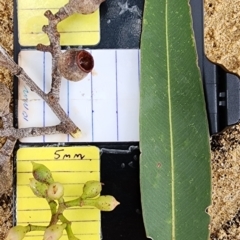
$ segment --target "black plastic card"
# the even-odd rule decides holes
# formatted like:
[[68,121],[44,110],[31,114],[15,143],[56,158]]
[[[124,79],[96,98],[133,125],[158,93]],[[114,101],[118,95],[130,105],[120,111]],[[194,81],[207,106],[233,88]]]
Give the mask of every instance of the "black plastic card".
[[[108,1],[102,3],[100,11],[100,18],[101,40],[97,45],[93,46],[88,45],[84,47],[95,54],[96,58],[103,59],[102,63],[106,62],[106,68],[110,68],[108,63],[113,66],[112,74],[107,73],[96,67],[91,77],[86,80],[86,85],[81,94],[75,93],[76,99],[79,95],[83,107],[80,112],[79,119],[85,118],[86,128],[84,128],[84,120],[79,126],[85,133],[85,140],[73,141],[69,135],[51,139],[46,136],[30,139],[21,139],[17,148],[31,147],[58,146],[79,146],[88,145],[100,147],[101,155],[101,181],[105,184],[103,188],[103,194],[112,194],[121,202],[117,210],[110,213],[102,213],[102,221],[101,226],[103,239],[129,239],[136,238],[144,240],[146,239],[141,211],[139,177],[139,160],[138,107],[139,75],[139,50],[143,5],[143,1]],[[37,118],[37,123],[43,126],[51,123],[47,107],[36,95],[31,98],[31,90],[15,79],[15,125],[19,127],[27,127],[35,124]],[[45,81],[46,77],[44,74],[51,69],[48,65],[50,57],[38,52],[30,45],[21,46],[19,35],[19,14],[16,1],[15,3],[14,22],[14,51],[15,59],[33,79],[38,79],[38,85],[47,92]],[[66,82],[62,85],[68,90],[63,97],[66,111],[70,116],[74,116],[77,111],[77,103],[74,110],[71,106],[71,91],[76,90],[76,85],[72,86]],[[121,78],[125,78],[126,87],[129,88],[128,95],[124,94],[128,102],[120,97],[125,87]],[[104,87],[97,84],[109,75],[113,77],[113,83],[104,82]],[[125,69],[125,75],[116,76],[121,72],[120,67]],[[127,81],[130,76],[134,84],[128,85]],[[109,97],[111,98],[99,102],[99,98]],[[35,67],[38,75],[31,72]],[[39,111],[34,114],[30,111]],[[123,107],[127,102],[127,108]],[[100,62],[96,60],[96,65]],[[132,61],[126,60],[127,57]],[[44,84],[41,84],[42,79]]]
[[[84,48],[103,60],[99,64],[99,69],[95,70],[89,78],[89,85],[83,86],[85,91],[73,93],[85,104],[83,109],[79,112],[75,109],[77,105],[70,107],[75,98],[71,98],[73,92],[76,88],[67,83],[63,83],[64,89],[65,111],[74,118],[76,114],[82,120],[84,111],[84,120],[79,122],[89,130],[81,141],[73,141],[69,135],[59,141],[55,138],[44,137],[32,140],[28,139],[22,140],[18,146],[23,147],[27,146],[42,147],[47,145],[70,146],[90,145],[99,147],[101,151],[101,181],[105,183],[103,193],[115,195],[122,204],[112,213],[102,213],[102,235],[104,240],[136,239],[141,240],[146,239],[141,211],[139,180],[139,150],[138,117],[139,85],[140,74],[139,70],[140,62],[140,48],[141,26],[144,2],[143,0],[124,0],[118,1],[108,0],[101,5],[100,12],[100,39],[97,45],[84,44]],[[214,134],[222,130],[226,127],[239,121],[240,114],[239,105],[239,79],[232,74],[228,74],[219,67],[209,62],[203,52],[203,1],[191,0],[193,23],[197,47],[199,65],[201,70],[206,99],[209,123],[210,133]],[[45,125],[52,121],[47,108],[41,100],[33,101],[37,97],[28,95],[29,90],[15,80],[14,96],[15,102],[15,126],[24,127],[34,124],[36,115],[40,120],[36,124]],[[15,2],[14,15],[14,58],[31,72],[31,66],[38,66],[38,83],[46,92],[48,83],[44,82],[49,70],[49,56],[43,54],[39,57],[33,46],[20,44],[19,38],[18,13],[17,2]],[[106,82],[104,86],[98,84],[96,80],[101,80],[110,74],[114,79],[114,84]],[[131,84],[127,81],[123,85],[122,79],[133,78],[135,82]],[[38,115],[28,112],[30,108],[39,110]],[[110,72],[102,71],[100,66],[104,65]],[[122,68],[126,75],[120,75]],[[33,104],[39,104],[35,108]],[[63,48],[68,47],[67,43]],[[104,100],[99,102],[99,98]],[[129,63],[126,59],[130,59]]]

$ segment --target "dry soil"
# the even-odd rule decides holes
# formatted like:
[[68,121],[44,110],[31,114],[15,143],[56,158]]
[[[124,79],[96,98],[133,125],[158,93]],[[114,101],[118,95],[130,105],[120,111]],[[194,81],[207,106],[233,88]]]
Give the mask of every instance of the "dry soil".
[[[240,239],[240,144],[240,125],[236,125],[215,136],[211,138],[212,158],[212,204],[209,208],[208,211],[211,216],[211,223],[209,227],[211,234],[210,238],[216,240],[234,240]],[[240,0],[205,0],[205,44],[207,56],[213,61],[236,73],[239,73],[240,57],[239,51],[240,41]],[[7,49],[10,54],[12,54],[13,46],[13,9],[11,0],[0,0],[0,44]],[[12,224],[12,213],[13,209],[12,196],[12,191],[10,190],[0,197],[0,240],[4,239],[6,233]],[[8,71],[0,69],[0,81],[4,82],[12,90],[12,78]],[[12,166],[8,163],[9,173],[11,176],[12,170]],[[0,148],[3,143],[6,139],[0,139]]]

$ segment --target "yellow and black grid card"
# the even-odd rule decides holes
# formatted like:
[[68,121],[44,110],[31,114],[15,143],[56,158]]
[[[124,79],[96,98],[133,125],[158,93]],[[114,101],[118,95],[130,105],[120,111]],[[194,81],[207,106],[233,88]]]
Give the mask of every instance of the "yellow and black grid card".
[[[30,224],[42,226],[47,226],[51,217],[51,213],[47,201],[43,198],[37,198],[33,193],[29,186],[29,179],[33,178],[32,173],[32,162],[40,163],[45,165],[51,170],[54,180],[54,181],[62,183],[64,187],[64,200],[67,201],[75,199],[81,196],[84,183],[91,180],[95,180],[100,181],[100,159],[99,149],[96,147],[80,147],[32,147],[20,148],[17,152],[17,162],[16,209],[16,225],[26,225]],[[100,211],[93,207],[76,207],[67,209],[64,213],[65,217],[70,221],[72,221],[72,229],[77,238],[83,240],[100,240],[101,236]],[[42,232],[37,231],[26,234],[26,239],[39,240],[44,236]],[[61,239],[66,240],[68,239],[65,233]]]
[[[48,21],[46,17],[44,17],[44,12],[50,9],[54,13],[56,13],[58,9],[66,4],[69,0],[60,0],[56,1],[48,0],[17,0],[17,7],[18,29],[18,41],[21,46],[35,46],[39,43],[46,44],[50,44],[46,34],[42,30],[42,26],[48,24]],[[88,15],[75,14],[71,16],[63,21],[58,25],[58,30],[61,36],[61,45],[73,46],[82,45],[95,45],[99,43],[100,39],[100,19],[99,10],[98,10],[92,14]]]

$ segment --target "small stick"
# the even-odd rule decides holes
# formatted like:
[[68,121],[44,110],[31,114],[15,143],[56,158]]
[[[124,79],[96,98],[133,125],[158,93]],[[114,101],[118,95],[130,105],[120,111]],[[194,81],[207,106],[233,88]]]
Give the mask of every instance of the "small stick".
[[26,137],[33,137],[45,135],[62,134],[67,134],[67,126],[63,124],[59,124],[59,125],[44,127],[35,127],[23,128],[17,129],[12,127],[7,129],[0,129],[0,135],[4,137],[9,137],[11,136],[17,139],[20,139]]
[[52,56],[52,80],[51,89],[48,94],[48,98],[49,97],[56,102],[59,102],[59,96],[62,76],[58,68],[58,63],[61,56],[60,34],[57,30],[57,25],[63,20],[75,13],[88,14],[92,13],[98,9],[100,5],[104,0],[91,0],[87,1],[77,0],[70,0],[67,4],[61,8],[60,8],[58,12],[54,14],[49,10],[46,11],[44,15],[48,20],[48,25],[44,25],[42,29],[48,36],[51,45],[38,44],[36,48],[37,50],[45,52],[50,52]]
[[0,46],[0,63],[5,62],[4,66],[8,68],[11,72],[12,74],[17,76],[20,80],[24,81],[30,88],[33,91],[39,95],[49,106],[59,119],[63,125],[61,126],[67,126],[66,130],[64,130],[65,132],[70,134],[74,137],[78,137],[79,136],[81,131],[72,121],[67,115],[62,108],[59,103],[55,101],[55,98],[52,99],[50,95],[45,94],[35,83],[26,73],[23,69],[14,62],[4,49]]
[[62,77],[58,69],[58,63],[61,53],[60,39],[60,35],[57,30],[57,24],[61,21],[60,19],[55,17],[49,9],[48,11],[46,11],[44,15],[48,18],[49,25],[47,25],[43,26],[42,30],[47,34],[50,41],[50,45],[48,46],[42,44],[38,44],[36,48],[41,51],[46,52],[46,51],[51,53],[52,57],[52,80],[51,89],[49,93],[48,94],[49,97],[56,102],[59,102],[59,96],[60,92],[61,80]]

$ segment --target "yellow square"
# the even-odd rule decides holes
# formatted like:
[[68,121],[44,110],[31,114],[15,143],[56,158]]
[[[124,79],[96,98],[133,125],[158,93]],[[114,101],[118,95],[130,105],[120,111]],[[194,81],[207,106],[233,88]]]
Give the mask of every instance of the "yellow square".
[[[17,151],[17,179],[16,202],[16,213],[17,225],[21,225],[25,226],[29,224],[47,226],[51,217],[50,211],[47,203],[45,199],[36,197],[31,190],[29,186],[29,179],[32,178],[32,166],[31,161],[43,164],[51,170],[54,180],[63,184],[64,188],[64,200],[66,201],[74,199],[80,196],[82,192],[82,188],[84,183],[89,180],[100,180],[100,160],[99,149],[95,147],[33,147],[29,148],[22,148]],[[101,240],[101,232],[100,211],[92,207],[80,207],[78,208],[71,208],[64,211],[64,215],[72,222],[72,229],[75,236],[82,240]],[[29,232],[25,238],[30,240],[41,240],[43,237],[43,232]],[[61,240],[68,240],[65,230]]]
[[[45,44],[49,44],[48,38],[46,34],[42,32],[42,26],[48,24],[48,21],[46,17],[44,17],[44,12],[49,9],[54,13],[56,13],[58,9],[66,4],[69,0],[60,0],[56,1],[40,0],[36,1],[30,0],[18,0],[18,31],[19,41],[20,45],[25,46],[35,46],[39,43]],[[73,46],[82,45],[96,45],[100,40],[100,21],[99,10],[98,10],[92,14],[87,15],[75,14],[64,20],[58,24],[58,30],[61,36],[61,45]]]

